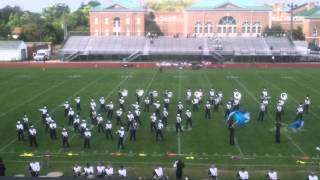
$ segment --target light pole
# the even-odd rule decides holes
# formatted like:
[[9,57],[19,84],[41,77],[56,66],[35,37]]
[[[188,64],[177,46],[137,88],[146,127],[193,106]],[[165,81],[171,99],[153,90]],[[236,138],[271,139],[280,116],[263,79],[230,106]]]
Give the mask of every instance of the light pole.
[[294,7],[298,6],[292,2],[289,4],[288,3],[288,7],[290,7],[290,31],[289,35],[292,40],[293,38],[293,11]]

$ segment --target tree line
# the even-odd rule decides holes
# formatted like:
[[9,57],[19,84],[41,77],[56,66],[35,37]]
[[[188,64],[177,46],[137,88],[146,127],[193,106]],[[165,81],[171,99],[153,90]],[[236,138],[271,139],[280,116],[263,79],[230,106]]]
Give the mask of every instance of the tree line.
[[97,1],[93,0],[87,3],[82,3],[80,7],[75,11],[71,13],[69,6],[63,3],[58,3],[52,6],[43,9],[41,13],[37,13],[28,11],[24,11],[18,6],[10,7],[12,6],[7,6],[1,9],[0,10],[0,40],[8,40],[13,39],[12,34],[18,31],[19,35],[18,39],[31,42],[36,42],[40,41],[51,42],[55,44],[58,44],[62,42],[64,37],[64,26],[66,26],[69,31],[80,31],[89,32],[89,13],[90,9],[101,4]]

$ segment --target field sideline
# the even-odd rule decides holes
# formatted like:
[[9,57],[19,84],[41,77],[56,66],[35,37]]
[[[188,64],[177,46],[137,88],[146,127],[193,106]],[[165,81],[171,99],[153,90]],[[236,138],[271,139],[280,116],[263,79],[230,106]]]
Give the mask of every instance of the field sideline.
[[[241,166],[248,169],[252,179],[262,179],[266,171],[270,168],[278,170],[280,179],[305,179],[310,170],[318,173],[319,157],[318,153],[315,149],[319,142],[318,128],[320,124],[320,96],[318,80],[320,73],[318,69],[279,68],[273,69],[266,68],[182,70],[166,69],[161,73],[156,69],[119,68],[113,69],[87,68],[83,69],[69,68],[1,68],[0,75],[0,86],[2,90],[0,97],[2,104],[0,108],[1,132],[0,155],[5,161],[9,175],[27,173],[26,167],[31,158],[18,156],[25,152],[34,152],[35,158],[45,161],[44,155],[50,154],[49,169],[43,169],[42,174],[55,170],[61,170],[67,175],[71,175],[71,167],[76,162],[84,163],[89,161],[95,165],[100,161],[113,163],[116,169],[121,163],[128,167],[129,176],[151,177],[151,171],[156,165],[160,164],[167,168],[166,172],[169,176],[173,176],[172,164],[177,157],[183,158],[186,164],[185,173],[196,179],[206,179],[207,170],[211,163],[215,163],[220,170],[220,179],[234,179],[235,173]],[[50,141],[49,134],[45,134],[38,109],[46,103],[52,115],[60,126],[68,121],[63,118],[63,102],[68,98],[73,105],[76,94],[82,97],[82,108],[81,117],[88,119],[88,102],[91,97],[97,99],[102,96],[113,100],[117,108],[118,88],[130,90],[127,105],[135,103],[134,91],[139,88],[146,90],[150,88],[158,90],[161,102],[165,87],[173,91],[173,98],[170,104],[169,125],[165,133],[165,142],[155,142],[155,136],[150,133],[149,120],[150,113],[142,113],[143,125],[137,130],[137,142],[131,142],[126,137],[124,150],[118,151],[116,147],[116,141],[108,141],[94,127],[92,146],[90,150],[82,150],[83,141],[74,133],[70,132],[70,149],[61,149],[61,140]],[[237,88],[243,95],[241,109],[250,111],[252,118],[247,128],[236,129],[236,147],[231,147],[228,143],[228,131],[223,118],[223,106],[218,113],[213,114],[213,120],[204,120],[203,106],[198,113],[193,113],[194,126],[192,130],[177,134],[174,131],[176,104],[180,99],[184,102],[186,89],[204,89],[206,98],[208,92],[211,87],[216,89],[221,88],[224,94],[225,100],[229,98],[233,89]],[[307,93],[311,95],[311,111],[305,117],[305,126],[301,132],[295,132],[286,127],[282,127],[281,144],[274,144],[274,130],[275,104],[278,97],[282,91],[288,92],[289,97],[285,110],[284,122],[289,125],[294,119],[296,106],[302,101]],[[39,148],[28,148],[28,142],[17,142],[14,126],[17,118],[22,116],[23,112],[27,112],[33,123],[39,129]],[[267,88],[271,97],[270,110],[264,122],[257,122],[259,95],[263,87]],[[307,163],[303,165],[297,163],[297,159]],[[69,151],[76,155],[68,156]]]

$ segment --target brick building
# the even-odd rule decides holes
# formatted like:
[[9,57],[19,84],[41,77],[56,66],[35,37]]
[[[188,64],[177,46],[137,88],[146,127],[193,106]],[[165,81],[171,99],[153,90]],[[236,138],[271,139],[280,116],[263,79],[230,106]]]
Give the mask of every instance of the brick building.
[[[290,27],[290,11],[286,5],[284,10],[279,11],[279,4],[271,6],[251,0],[198,0],[183,11],[175,12],[153,12],[153,20],[163,34],[169,36],[177,35],[182,36],[198,36],[202,37],[209,36],[260,36],[265,28],[279,25],[288,30]],[[146,19],[150,19],[150,13],[144,7],[143,3],[136,0],[110,0],[105,2],[101,5],[91,10],[90,15],[90,29],[91,35],[98,36],[144,36],[147,32],[145,25]],[[294,8],[294,28],[301,26],[308,42],[312,39],[319,39],[320,31],[320,9],[313,3],[308,2]]]
[[101,5],[97,7],[92,9],[90,13],[90,31],[91,35],[98,36],[144,36],[145,10],[141,4],[134,1],[119,0],[115,1],[115,0],[111,2],[105,2]]

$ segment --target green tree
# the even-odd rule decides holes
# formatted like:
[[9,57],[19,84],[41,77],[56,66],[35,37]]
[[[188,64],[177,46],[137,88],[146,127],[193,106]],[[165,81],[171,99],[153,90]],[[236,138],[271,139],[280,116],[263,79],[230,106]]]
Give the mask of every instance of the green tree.
[[265,27],[264,34],[265,34],[269,36],[273,36],[278,35],[285,33],[285,32],[282,28],[281,26],[272,26],[271,28],[267,27],[266,29]]
[[296,40],[305,40],[305,35],[303,33],[302,27],[298,26],[296,30],[295,28],[292,33],[293,39]]

